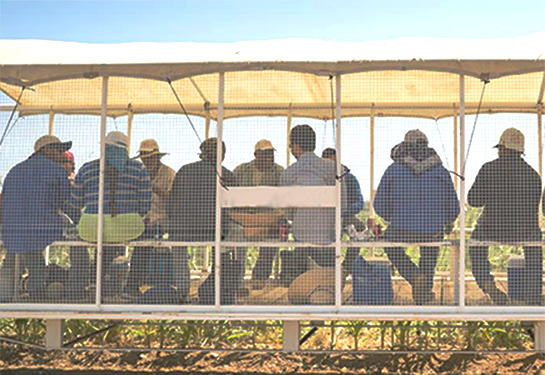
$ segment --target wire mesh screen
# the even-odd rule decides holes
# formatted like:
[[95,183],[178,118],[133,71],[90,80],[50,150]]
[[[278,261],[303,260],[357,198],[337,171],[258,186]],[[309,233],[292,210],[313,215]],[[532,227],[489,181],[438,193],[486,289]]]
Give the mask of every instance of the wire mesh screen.
[[[515,90],[521,79],[535,80],[534,74],[488,82],[467,78],[465,134],[460,133],[459,77],[448,73],[384,71],[342,75],[340,104],[336,102],[336,78],[309,74],[265,71],[224,73],[224,102],[219,101],[220,74],[212,74],[166,82],[140,80],[140,90],[129,89],[132,78],[109,78],[109,96],[104,147],[101,152],[101,118],[87,114],[100,108],[100,80],[81,80],[81,91],[87,92],[89,108],[67,108],[80,92],[57,92],[52,84],[46,95],[63,97],[68,106],[61,111],[25,108],[10,121],[9,98],[1,98],[0,122],[8,123],[1,149],[3,236],[0,302],[126,305],[243,305],[262,306],[311,305],[344,306],[457,305],[463,297],[468,305],[542,305],[543,251],[541,245],[541,134],[534,114],[496,114],[501,89]],[[245,86],[235,78],[245,75],[263,78]],[[271,92],[291,98],[287,103],[269,102]],[[47,98],[28,92],[39,105],[47,106]],[[464,224],[459,221],[461,199],[466,202]],[[465,264],[460,266],[461,241],[466,245]],[[335,112],[341,104],[340,134]],[[423,100],[434,92],[437,103]],[[90,85],[98,91],[89,95]],[[466,196],[461,196],[463,182]]]

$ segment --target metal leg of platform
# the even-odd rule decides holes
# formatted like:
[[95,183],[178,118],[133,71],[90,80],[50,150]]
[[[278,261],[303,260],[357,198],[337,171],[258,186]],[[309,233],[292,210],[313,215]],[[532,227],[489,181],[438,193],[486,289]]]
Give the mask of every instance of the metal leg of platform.
[[300,330],[300,326],[299,321],[283,321],[283,346],[282,350],[285,352],[295,352],[299,351]]
[[64,320],[60,319],[46,319],[46,349],[58,349],[62,348],[63,344],[63,336]]
[[534,322],[535,335],[534,339],[535,343],[535,351],[538,353],[545,353],[545,321]]

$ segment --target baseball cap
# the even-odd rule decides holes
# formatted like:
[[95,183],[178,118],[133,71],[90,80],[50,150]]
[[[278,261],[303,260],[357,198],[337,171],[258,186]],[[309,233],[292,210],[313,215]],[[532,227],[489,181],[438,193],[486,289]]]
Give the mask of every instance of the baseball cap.
[[75,160],[74,154],[73,153],[69,151],[65,151],[64,153],[65,161],[68,162],[74,162]]
[[72,142],[70,141],[65,142],[61,142],[60,139],[54,136],[50,135],[45,135],[36,140],[36,141],[34,145],[34,151],[36,152],[43,148],[44,147],[50,145],[54,145],[64,152],[65,151],[69,150],[72,146]]
[[270,141],[266,139],[262,139],[256,143],[254,147],[254,151],[274,150],[276,150],[275,149]]
[[523,134],[519,130],[515,128],[508,128],[503,132],[501,136],[498,144],[494,146],[496,148],[500,146],[520,152],[524,152],[525,142],[525,138]]
[[414,143],[424,142],[427,147],[428,143],[428,139],[426,135],[421,131],[418,129],[414,129],[409,131],[405,134],[404,140],[405,142]]
[[106,144],[124,148],[127,148],[128,144],[128,137],[123,133],[119,131],[113,131],[109,133],[108,133],[106,137]]

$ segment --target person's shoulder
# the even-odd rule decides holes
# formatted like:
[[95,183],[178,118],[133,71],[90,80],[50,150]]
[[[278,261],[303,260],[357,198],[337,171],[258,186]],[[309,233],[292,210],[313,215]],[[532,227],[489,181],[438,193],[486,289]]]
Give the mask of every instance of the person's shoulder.
[[233,171],[233,173],[237,174],[245,171],[252,167],[253,163],[253,161],[248,162],[242,163],[236,167],[235,168]]
[[278,172],[282,172],[286,169],[284,167],[276,163],[274,163],[273,168],[273,169]]

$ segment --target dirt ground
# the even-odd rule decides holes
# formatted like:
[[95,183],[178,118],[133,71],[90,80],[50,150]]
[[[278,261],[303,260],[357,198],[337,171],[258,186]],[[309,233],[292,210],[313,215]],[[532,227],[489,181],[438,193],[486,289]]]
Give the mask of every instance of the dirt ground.
[[84,352],[42,352],[3,346],[1,348],[0,371],[2,375],[54,375],[151,374],[155,373],[172,374],[216,375],[239,374],[251,375],[266,374],[382,374],[497,374],[545,374],[545,354],[490,354],[484,355],[462,354],[375,354],[368,355],[348,354],[307,354],[232,352],[227,353],[191,352],[166,353],[162,352],[129,352],[115,353],[102,351]]

